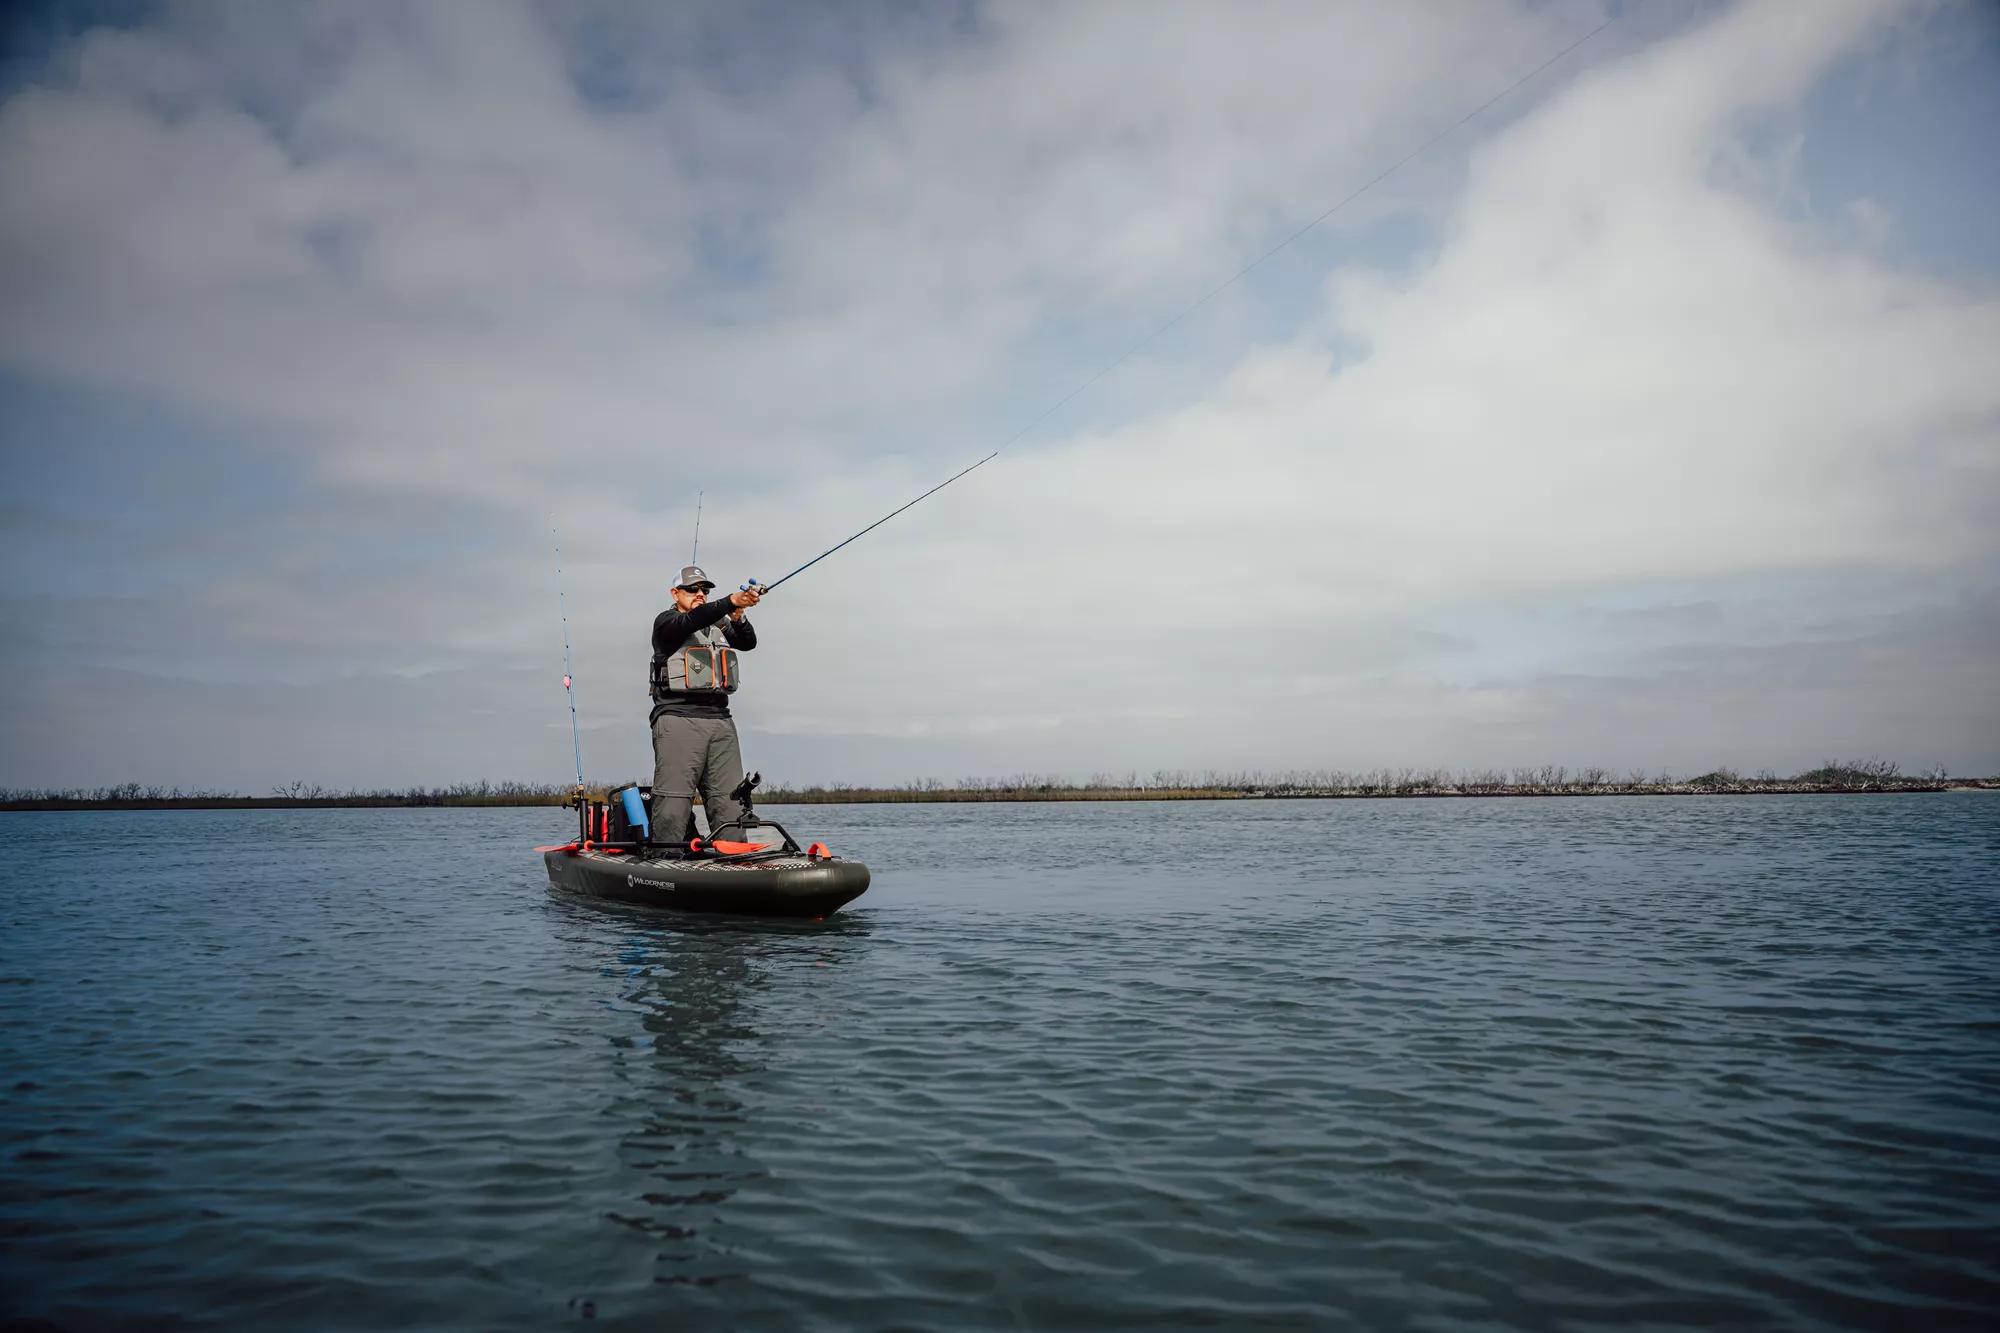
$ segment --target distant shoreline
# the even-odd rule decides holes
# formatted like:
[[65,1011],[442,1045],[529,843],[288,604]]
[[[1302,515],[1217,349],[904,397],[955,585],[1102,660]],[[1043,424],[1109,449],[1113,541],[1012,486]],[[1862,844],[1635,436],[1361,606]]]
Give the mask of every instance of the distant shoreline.
[[[758,792],[758,805],[1098,802],[1303,799],[1342,800],[1674,796],[1935,793],[1956,790],[2000,790],[2000,778],[1881,778],[1852,782],[1818,782],[1799,779],[1716,778],[1712,775],[1683,781],[1650,782],[1442,783],[1430,779],[1392,780],[1335,786],[1244,785],[1236,786],[1130,787],[1048,784],[969,787],[837,787],[779,788]],[[245,796],[230,794],[7,795],[0,798],[0,812],[126,810],[394,809],[567,807],[572,788],[485,794],[453,791]],[[593,786],[591,797],[603,800],[605,788]]]

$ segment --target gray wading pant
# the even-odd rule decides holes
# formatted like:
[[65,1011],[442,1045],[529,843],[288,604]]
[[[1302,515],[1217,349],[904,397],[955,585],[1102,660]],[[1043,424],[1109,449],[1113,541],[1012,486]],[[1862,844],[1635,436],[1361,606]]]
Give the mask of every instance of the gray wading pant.
[[[707,718],[663,714],[652,723],[655,763],[650,814],[654,841],[686,841],[694,836],[693,797],[700,793],[711,832],[742,816],[743,808],[730,794],[744,778],[737,733],[732,719],[726,716]],[[748,841],[746,833],[731,829],[723,836]]]

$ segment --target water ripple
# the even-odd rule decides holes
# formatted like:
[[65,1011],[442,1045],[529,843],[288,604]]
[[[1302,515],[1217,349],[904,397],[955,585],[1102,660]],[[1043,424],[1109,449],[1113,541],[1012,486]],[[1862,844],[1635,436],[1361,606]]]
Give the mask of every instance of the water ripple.
[[580,1321],[622,1327],[1512,1328],[1749,1325],[1813,1328],[1993,1327],[2000,1311],[2000,802],[1974,794],[1936,797],[824,808],[796,820],[876,867],[871,894],[823,926],[608,912],[550,895],[529,846],[559,833],[560,811],[307,812],[4,816],[0,905],[0,1312],[66,1327],[539,1328]]

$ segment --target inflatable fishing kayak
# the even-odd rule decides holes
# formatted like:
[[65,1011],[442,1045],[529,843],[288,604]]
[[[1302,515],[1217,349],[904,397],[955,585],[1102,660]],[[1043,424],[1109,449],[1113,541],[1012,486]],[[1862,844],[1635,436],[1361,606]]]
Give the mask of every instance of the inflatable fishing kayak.
[[645,819],[647,789],[631,785],[614,791],[605,803],[578,797],[579,838],[568,845],[540,848],[551,885],[556,890],[594,899],[678,911],[815,918],[828,916],[867,890],[871,874],[863,863],[838,857],[818,842],[803,850],[780,824],[756,816],[747,797],[755,775],[734,793],[744,806],[744,816],[720,832],[772,829],[781,837],[777,843],[698,838],[669,844],[650,841]]
[[797,917],[825,917],[866,891],[871,874],[864,864],[829,856],[819,858],[759,853],[718,854],[712,858],[633,855],[602,847],[549,849],[543,854],[551,884],[560,890],[602,900],[685,911]]

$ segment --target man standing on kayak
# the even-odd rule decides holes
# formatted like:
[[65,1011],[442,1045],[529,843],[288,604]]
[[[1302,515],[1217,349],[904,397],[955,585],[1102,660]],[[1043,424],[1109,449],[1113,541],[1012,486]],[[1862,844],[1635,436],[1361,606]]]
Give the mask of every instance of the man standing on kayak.
[[742,816],[742,807],[731,794],[744,778],[737,733],[729,709],[729,695],[737,689],[741,673],[735,655],[755,648],[757,635],[744,614],[761,596],[754,586],[710,604],[708,594],[715,586],[698,566],[682,567],[672,591],[673,607],[657,615],[652,629],[651,724],[655,757],[650,816],[655,841],[684,842],[694,836],[693,797],[700,793],[712,833]]

